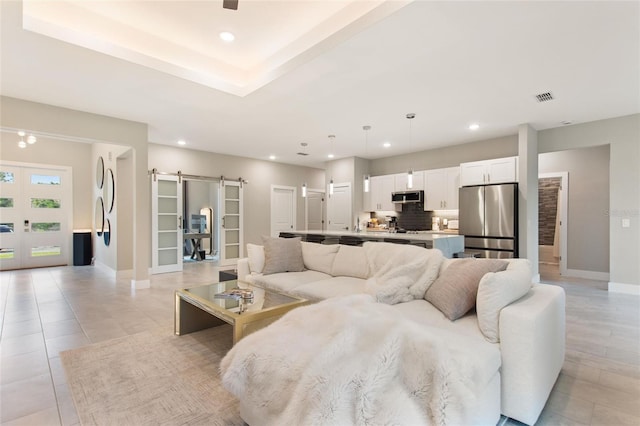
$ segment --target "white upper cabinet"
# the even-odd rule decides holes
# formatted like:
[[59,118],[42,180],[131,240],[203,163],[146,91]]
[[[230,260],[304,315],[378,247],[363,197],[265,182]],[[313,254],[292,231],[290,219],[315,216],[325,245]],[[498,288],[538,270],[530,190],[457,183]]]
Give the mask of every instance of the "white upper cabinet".
[[503,158],[465,163],[460,164],[460,185],[464,186],[500,183],[517,182],[517,157],[507,157]]
[[424,190],[424,172],[420,171],[413,171],[413,183],[412,188],[408,188],[408,173],[401,173],[395,175],[395,191]]
[[447,168],[430,170],[424,172],[424,180],[425,196],[424,211],[448,209],[446,210],[458,209],[458,189],[460,185],[460,167],[451,167]]
[[368,211],[392,211],[401,209],[401,205],[392,203],[391,201],[392,193],[395,192],[395,175],[385,175],[383,176],[374,176],[370,178],[370,192],[365,195],[365,206]]

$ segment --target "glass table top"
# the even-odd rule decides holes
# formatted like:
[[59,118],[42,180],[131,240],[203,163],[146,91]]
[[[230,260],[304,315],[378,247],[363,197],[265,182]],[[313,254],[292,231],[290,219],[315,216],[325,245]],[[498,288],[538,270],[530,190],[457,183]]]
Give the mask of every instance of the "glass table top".
[[239,314],[240,310],[240,300],[228,298],[215,298],[215,295],[224,292],[237,288],[250,289],[254,291],[254,302],[246,305],[245,310],[242,314],[246,314],[280,306],[290,303],[303,301],[304,299],[293,297],[256,287],[250,286],[243,283],[240,287],[236,280],[222,282],[210,284],[202,286],[184,289],[178,292],[185,296],[195,296],[202,303],[213,308]]

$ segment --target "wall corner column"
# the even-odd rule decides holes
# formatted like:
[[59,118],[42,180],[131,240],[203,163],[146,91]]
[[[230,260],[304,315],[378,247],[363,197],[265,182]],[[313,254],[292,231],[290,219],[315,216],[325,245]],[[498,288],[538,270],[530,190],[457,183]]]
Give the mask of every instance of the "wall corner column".
[[539,281],[539,269],[538,264],[539,260],[538,245],[538,138],[537,131],[528,124],[520,124],[518,130],[518,171],[519,193],[519,256],[530,260],[533,272],[534,280]]

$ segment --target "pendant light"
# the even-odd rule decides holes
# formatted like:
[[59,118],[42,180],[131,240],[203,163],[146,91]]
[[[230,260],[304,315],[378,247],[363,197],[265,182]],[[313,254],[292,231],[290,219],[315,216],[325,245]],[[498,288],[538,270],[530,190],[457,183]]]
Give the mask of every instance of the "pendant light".
[[[333,148],[333,144],[335,139],[335,135],[329,135],[330,147],[331,151],[328,157],[332,159],[333,157],[334,159]],[[333,195],[334,191],[334,184],[332,176],[331,177],[329,183],[329,196]],[[331,168],[332,170],[332,165]]]
[[[303,182],[301,189],[301,194],[302,198],[306,198],[307,196],[307,186],[306,182]],[[300,143],[300,144],[302,148],[301,152],[297,154],[305,156],[309,154],[306,153],[306,148],[308,144],[305,142]]]
[[[410,168],[407,174],[407,189],[412,189],[413,187],[413,170]],[[409,121],[409,147],[411,147],[411,132],[412,128],[411,124],[411,120],[415,117],[415,113],[409,113],[405,115],[407,116],[406,117]]]
[[[363,185],[363,189],[366,194],[370,191],[370,176],[368,173],[364,175]],[[368,132],[371,128],[371,126],[370,125],[366,125],[362,127],[365,132],[365,156],[368,156]]]

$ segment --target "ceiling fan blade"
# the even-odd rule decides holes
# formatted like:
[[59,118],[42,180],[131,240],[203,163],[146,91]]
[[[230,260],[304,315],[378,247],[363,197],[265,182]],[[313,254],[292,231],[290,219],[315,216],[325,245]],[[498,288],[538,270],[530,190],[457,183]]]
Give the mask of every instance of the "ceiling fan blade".
[[223,0],[223,8],[227,9],[236,10],[238,9],[238,0]]

